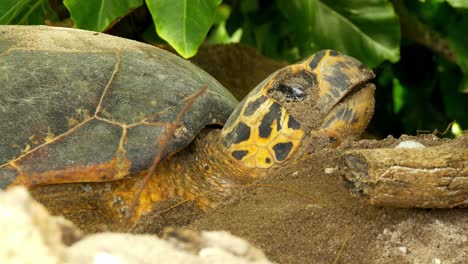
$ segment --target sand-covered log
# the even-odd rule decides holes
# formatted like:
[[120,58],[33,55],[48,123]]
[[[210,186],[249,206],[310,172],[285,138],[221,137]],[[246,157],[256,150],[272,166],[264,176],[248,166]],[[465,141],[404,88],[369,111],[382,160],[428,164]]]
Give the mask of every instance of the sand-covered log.
[[383,206],[400,207],[443,208],[468,207],[468,148],[447,144],[438,146],[421,148],[398,148],[364,149],[351,150],[344,153],[340,162],[340,169],[352,192],[365,199],[371,204]]

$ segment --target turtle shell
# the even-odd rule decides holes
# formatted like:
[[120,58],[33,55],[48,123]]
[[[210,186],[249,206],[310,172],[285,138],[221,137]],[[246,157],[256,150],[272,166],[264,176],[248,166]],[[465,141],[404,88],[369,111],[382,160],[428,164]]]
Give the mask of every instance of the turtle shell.
[[[84,182],[116,180],[147,169],[156,155],[162,150],[164,158],[187,146],[207,124],[224,124],[238,102],[222,85],[209,75],[189,62],[156,47],[134,41],[99,33],[74,29],[55,28],[43,26],[0,26],[0,87],[0,187],[5,188],[12,184],[40,185],[67,182]],[[208,86],[207,92],[200,96],[184,115],[182,122],[168,142],[168,148],[162,149],[157,145],[187,100],[204,86]]]

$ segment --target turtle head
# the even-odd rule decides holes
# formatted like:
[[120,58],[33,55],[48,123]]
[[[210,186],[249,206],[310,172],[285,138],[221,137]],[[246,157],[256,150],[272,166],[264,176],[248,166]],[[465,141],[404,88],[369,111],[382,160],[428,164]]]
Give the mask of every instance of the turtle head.
[[302,61],[279,70],[271,75],[250,92],[239,105],[226,123],[221,133],[223,147],[232,158],[247,167],[266,169],[286,161],[300,148],[304,145],[304,140],[318,137],[326,137],[332,142],[340,142],[344,139],[356,137],[362,133],[367,126],[372,116],[374,108],[374,85],[368,82],[374,77],[374,73],[360,62],[353,58],[332,50],[323,50]]

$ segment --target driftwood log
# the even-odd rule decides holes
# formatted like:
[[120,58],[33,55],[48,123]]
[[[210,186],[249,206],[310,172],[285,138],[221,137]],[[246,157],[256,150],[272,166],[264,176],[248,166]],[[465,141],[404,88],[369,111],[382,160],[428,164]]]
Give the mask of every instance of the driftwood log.
[[417,149],[397,148],[369,149],[361,149],[348,151],[343,154],[339,167],[341,172],[349,186],[351,192],[363,198],[371,204],[375,205],[396,207],[443,208],[468,207],[468,148],[451,144]]

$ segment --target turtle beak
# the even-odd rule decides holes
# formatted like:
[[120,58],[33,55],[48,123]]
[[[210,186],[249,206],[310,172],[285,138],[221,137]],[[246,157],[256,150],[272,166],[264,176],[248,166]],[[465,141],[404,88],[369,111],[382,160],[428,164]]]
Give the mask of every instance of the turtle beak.
[[317,53],[311,58],[306,61],[309,70],[315,73],[317,77],[318,91],[318,97],[315,105],[324,116],[322,124],[319,130],[319,134],[324,134],[336,140],[340,141],[346,138],[356,138],[365,130],[374,112],[374,94],[375,86],[369,81],[375,77],[373,72],[359,61],[353,58],[332,50],[325,50]]

